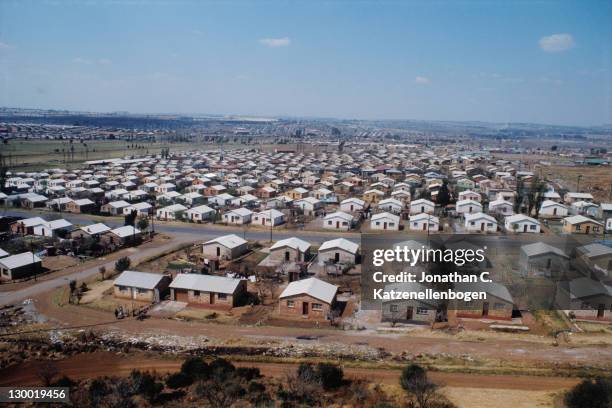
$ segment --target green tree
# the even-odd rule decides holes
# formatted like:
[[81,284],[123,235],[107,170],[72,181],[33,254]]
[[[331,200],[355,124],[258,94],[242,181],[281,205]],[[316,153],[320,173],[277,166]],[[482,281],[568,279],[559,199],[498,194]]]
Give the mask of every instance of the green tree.
[[585,379],[568,392],[565,397],[565,402],[568,408],[608,408],[612,407],[612,381],[608,378],[597,378],[593,379]]
[[115,264],[115,271],[119,273],[120,273],[126,270],[130,267],[131,263],[131,261],[129,257],[122,257],[117,260]]
[[415,364],[411,364],[403,369],[400,379],[400,384],[403,389],[414,396],[419,408],[430,408],[430,403],[436,395],[437,389],[438,387],[428,379],[426,370],[420,366]]

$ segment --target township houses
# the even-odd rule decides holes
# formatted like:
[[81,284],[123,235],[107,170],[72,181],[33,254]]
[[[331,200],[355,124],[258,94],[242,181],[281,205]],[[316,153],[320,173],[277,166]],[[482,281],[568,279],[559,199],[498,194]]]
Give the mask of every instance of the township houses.
[[466,190],[461,192],[458,194],[458,201],[469,200],[479,202],[481,202],[482,199],[480,194],[474,191],[470,190]]
[[223,221],[229,224],[241,225],[250,223],[253,213],[252,211],[246,208],[237,208],[239,209],[234,209],[227,212],[223,214]]
[[410,216],[409,221],[409,229],[415,231],[424,231],[435,232],[439,231],[440,225],[439,218],[433,215],[426,213],[421,213],[414,215]]
[[577,201],[586,201],[591,202],[595,199],[593,197],[590,193],[568,192],[564,195],[564,199],[565,203],[570,204]]
[[124,215],[128,215],[135,211],[138,217],[139,216],[147,216],[151,214],[153,207],[152,205],[146,202],[139,202],[123,208],[123,213]]
[[246,280],[212,275],[188,274],[178,274],[171,283],[169,287],[171,292],[170,297],[173,301],[185,302],[192,306],[198,306],[210,308],[227,309],[243,305],[246,300],[247,294],[247,284]]
[[64,238],[68,237],[75,228],[70,222],[64,219],[59,219],[46,222],[35,226],[33,230],[33,234],[38,236],[51,237],[56,238],[54,237]]
[[305,198],[309,196],[309,190],[306,189],[302,187],[298,187],[296,188],[288,191],[284,194],[293,200],[300,200]]
[[423,213],[433,214],[435,209],[435,204],[431,201],[424,199],[418,199],[410,202],[410,214],[413,215]]
[[576,201],[571,204],[570,209],[570,214],[582,215],[590,217],[595,217],[599,216],[600,209],[599,205],[591,202],[585,201]]
[[490,215],[485,214],[481,212],[476,213],[465,214],[465,221],[464,225],[467,232],[485,232],[492,233],[497,232],[497,220]]
[[40,217],[34,217],[25,219],[14,222],[10,226],[11,232],[15,234],[30,235],[34,234],[34,227],[47,223],[44,219]]
[[120,247],[127,246],[139,243],[142,238],[142,232],[138,229],[130,225],[119,227],[102,234],[100,237],[100,241],[108,245],[116,247]]
[[571,280],[561,282],[557,287],[557,291],[555,299],[558,306],[571,316],[579,320],[606,321],[612,321],[612,286],[607,285],[602,282],[586,277],[582,277]]
[[506,231],[510,232],[525,233],[540,233],[540,222],[535,219],[530,217],[523,214],[516,214],[511,216],[506,216],[504,224]]
[[84,199],[72,200],[66,204],[66,211],[73,213],[90,213],[95,211],[96,205],[93,201],[87,198],[82,198]]
[[398,200],[405,204],[409,202],[410,202],[411,198],[410,190],[406,190],[400,189],[401,190],[396,190],[391,193],[391,198]]
[[[441,305],[439,301],[431,299],[417,300],[419,299],[401,299],[397,300],[383,300],[382,307],[382,322],[421,324],[430,324],[436,321],[439,316],[443,313]],[[427,288],[418,282],[405,282],[403,283],[397,283],[386,285],[384,291],[415,292],[425,293]]]
[[457,201],[456,206],[456,212],[462,215],[466,214],[481,213],[482,211],[482,205],[479,201],[469,200],[461,200]]
[[375,230],[390,230],[395,231],[399,230],[400,224],[400,216],[386,212],[371,215],[370,225],[370,229]]
[[477,318],[503,320],[511,320],[514,306],[513,298],[506,286],[493,282],[479,282],[475,283],[454,283],[454,290],[458,292],[486,292],[486,299],[475,299],[470,302],[458,301],[454,302],[452,309],[457,317],[464,318]]
[[601,234],[604,230],[604,224],[581,215],[575,215],[570,217],[565,218],[562,220],[563,228],[563,232],[571,234]]
[[86,226],[80,228],[75,230],[71,234],[72,239],[78,239],[78,238],[82,239],[87,238],[98,239],[103,234],[111,230],[111,228],[106,225],[102,223],[97,223]]
[[295,207],[301,209],[305,215],[310,216],[314,216],[323,208],[323,203],[319,200],[313,197],[305,197],[305,198],[294,201],[293,204]]
[[384,198],[385,194],[384,192],[379,190],[380,189],[372,189],[365,191],[363,194],[363,199],[366,203],[375,204],[379,202],[380,200]]
[[186,219],[192,222],[200,223],[211,218],[216,212],[215,210],[211,208],[206,205],[199,205],[201,206],[194,207],[185,211],[185,215]]
[[612,276],[612,248],[597,242],[595,242],[582,246],[576,248],[576,265],[578,269],[582,270],[585,275],[590,276],[600,277],[603,279],[610,279]]
[[123,271],[120,275],[114,282],[114,286],[113,293],[116,298],[127,299],[146,302],[160,302],[168,292],[168,288],[171,280],[171,276],[156,273],[133,271]]
[[359,245],[353,242],[343,238],[337,238],[332,240],[326,241],[320,246],[318,253],[318,263],[321,265],[328,263],[357,264],[359,253]]
[[513,208],[513,204],[509,201],[500,198],[493,201],[489,202],[488,209],[488,213],[492,215],[498,214],[507,216],[514,214]]
[[569,256],[560,249],[543,242],[536,242],[534,243],[521,246],[519,260],[519,266],[522,277],[532,277],[543,276],[558,279],[562,277],[569,271],[570,263]]
[[550,200],[546,200],[542,202],[538,213],[540,218],[555,218],[566,217],[568,214],[568,207],[556,201]]
[[310,243],[301,239],[294,237],[277,241],[272,247],[271,245],[269,259],[280,262],[300,262],[307,261],[310,257]]
[[187,207],[181,204],[174,204],[169,206],[161,208],[156,210],[156,217],[161,220],[174,220],[181,219],[183,215],[188,209]]
[[247,241],[234,234],[230,234],[228,235],[222,236],[206,242],[203,245],[203,255],[209,259],[226,260],[234,259],[246,253],[248,249],[247,245]]
[[263,211],[259,212],[253,214],[252,220],[253,224],[265,226],[276,226],[285,223],[285,215],[281,212],[275,209],[268,209]]
[[338,287],[316,278],[310,278],[292,282],[284,289],[279,298],[279,312],[282,317],[299,317],[312,320],[321,321],[330,319],[335,304]]
[[123,214],[123,208],[128,207],[132,205],[126,201],[122,200],[118,200],[120,201],[112,201],[108,203],[101,206],[101,213],[106,213],[112,215],[119,215]]
[[232,195],[227,193],[223,193],[223,194],[216,195],[208,198],[208,200],[209,204],[213,204],[222,207],[228,206],[235,197]]
[[350,213],[362,211],[365,207],[365,203],[362,199],[351,197],[353,198],[348,198],[344,200],[340,203],[340,210],[346,212],[350,212]]
[[393,213],[398,214],[403,210],[404,206],[402,202],[396,199],[392,198],[388,198],[382,200],[378,202],[378,209],[382,210],[383,211],[387,211]]
[[0,258],[0,280],[4,281],[27,278],[33,276],[42,272],[42,262],[40,258],[31,252],[25,252],[19,254],[7,256]]
[[323,222],[323,228],[336,230],[347,231],[351,228],[354,221],[354,217],[351,214],[340,211],[332,213],[325,216]]

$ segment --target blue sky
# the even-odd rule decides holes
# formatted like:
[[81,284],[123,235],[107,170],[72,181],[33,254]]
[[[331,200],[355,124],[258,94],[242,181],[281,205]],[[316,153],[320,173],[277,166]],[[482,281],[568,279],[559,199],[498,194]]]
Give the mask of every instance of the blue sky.
[[539,2],[487,1],[412,2],[408,1],[234,1],[224,2],[176,1],[1,1],[0,6],[0,106],[106,111],[308,116],[371,119],[471,120],[590,125],[612,122],[612,1]]

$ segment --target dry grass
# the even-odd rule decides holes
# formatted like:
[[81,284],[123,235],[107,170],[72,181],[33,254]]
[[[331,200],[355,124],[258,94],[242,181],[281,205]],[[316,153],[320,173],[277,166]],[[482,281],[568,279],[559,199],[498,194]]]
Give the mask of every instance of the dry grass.
[[519,408],[554,407],[554,401],[557,393],[548,391],[504,390],[506,389],[485,390],[478,388],[465,388],[445,387],[441,390],[445,396],[459,408],[484,408],[495,407],[502,408],[506,407]]
[[571,191],[576,191],[578,176],[582,176],[579,187],[581,191],[591,193],[597,202],[608,202],[612,201],[612,172],[610,167],[600,166],[586,166],[574,167],[552,166],[544,170],[553,174],[552,178],[562,180],[566,187]]

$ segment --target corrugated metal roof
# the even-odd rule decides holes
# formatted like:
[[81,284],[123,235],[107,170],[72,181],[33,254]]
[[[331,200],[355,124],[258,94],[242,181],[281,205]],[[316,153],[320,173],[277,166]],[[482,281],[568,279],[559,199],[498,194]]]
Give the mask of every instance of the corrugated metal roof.
[[124,271],[114,282],[114,286],[122,286],[139,288],[144,289],[153,289],[157,286],[164,276],[165,275],[154,273],[149,272],[131,271]]
[[284,298],[304,294],[308,295],[329,304],[333,301],[338,289],[338,287],[323,281],[316,278],[307,279],[291,282],[280,295],[280,298]]
[[0,258],[0,265],[2,265],[8,269],[12,269],[31,264],[36,262],[40,262],[42,260],[31,252],[25,252],[19,254],[8,256],[9,257]]
[[184,289],[218,293],[233,294],[241,281],[242,280],[227,277],[193,274],[178,274],[170,285],[171,288],[180,289]]

